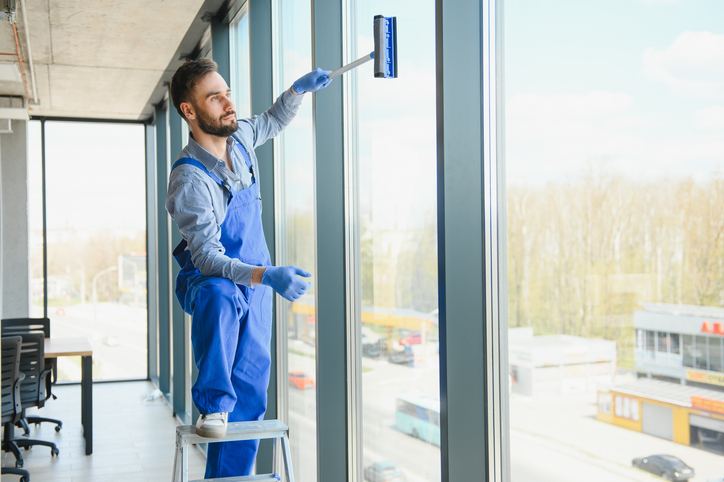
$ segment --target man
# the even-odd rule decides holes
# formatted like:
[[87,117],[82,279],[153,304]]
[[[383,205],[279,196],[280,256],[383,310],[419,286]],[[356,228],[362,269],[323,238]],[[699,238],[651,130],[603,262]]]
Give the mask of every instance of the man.
[[[170,89],[173,104],[191,131],[189,142],[175,162],[170,176],[166,207],[184,238],[173,253],[182,268],[177,278],[176,294],[183,309],[192,316],[192,345],[199,376],[192,389],[193,400],[201,414],[196,425],[198,434],[207,437],[224,437],[228,421],[261,420],[265,414],[270,362],[272,289],[290,301],[297,301],[312,285],[297,276],[310,277],[309,273],[295,266],[272,267],[261,223],[261,197],[259,191],[259,171],[254,149],[283,130],[295,116],[305,92],[313,92],[329,85],[328,72],[317,69],[300,78],[264,114],[237,121],[229,88],[212,60],[203,59],[183,64],[173,76]],[[209,444],[205,479],[250,474],[258,447],[258,440]]]

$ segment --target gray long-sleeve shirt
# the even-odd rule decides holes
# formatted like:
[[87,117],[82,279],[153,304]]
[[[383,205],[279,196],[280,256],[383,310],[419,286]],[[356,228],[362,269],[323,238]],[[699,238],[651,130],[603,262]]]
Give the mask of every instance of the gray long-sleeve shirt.
[[[225,255],[225,250],[220,241],[222,224],[226,215],[228,195],[223,188],[197,167],[185,164],[173,169],[170,176],[165,207],[179,228],[181,234],[187,242],[193,263],[203,275],[227,278],[238,284],[251,286],[252,266]],[[235,134],[249,155],[257,183],[259,179],[258,163],[254,150],[268,139],[276,136],[287,126],[296,115],[303,97],[286,90],[276,101],[269,110],[260,115],[238,121],[239,127]],[[232,163],[233,172],[227,169],[224,161],[212,155],[191,138],[178,158],[190,157],[199,161],[211,172],[217,175],[233,193],[251,185],[251,175],[237,144],[230,136],[227,145]]]

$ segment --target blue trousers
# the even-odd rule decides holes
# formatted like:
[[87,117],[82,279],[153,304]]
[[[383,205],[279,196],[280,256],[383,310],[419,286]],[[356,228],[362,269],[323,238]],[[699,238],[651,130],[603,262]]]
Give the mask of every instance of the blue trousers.
[[[192,327],[191,334],[194,357],[199,374],[191,392],[194,402],[201,413],[229,412],[228,422],[261,420],[265,414],[271,362],[270,356],[272,289],[261,284],[252,288],[237,285],[228,279],[204,276],[196,272],[179,285],[178,299],[183,299],[184,310],[192,314]],[[250,474],[256,457],[258,440],[209,443],[205,478],[215,478]]]

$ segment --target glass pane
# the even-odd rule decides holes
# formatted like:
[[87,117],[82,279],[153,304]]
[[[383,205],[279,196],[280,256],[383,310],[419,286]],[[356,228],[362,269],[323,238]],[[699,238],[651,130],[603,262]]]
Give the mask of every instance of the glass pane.
[[651,360],[655,360],[655,352],[654,354],[656,344],[655,341],[655,332],[648,330],[646,333],[646,359]]
[[251,116],[250,64],[249,37],[249,17],[246,5],[239,14],[240,16],[230,29],[230,60],[231,74],[232,78],[230,84],[232,91],[232,98],[234,102],[237,114],[237,118],[246,118]]
[[[509,0],[505,2],[504,47],[505,157],[509,352],[518,374],[510,399],[510,433],[512,482],[567,480],[642,480],[647,477],[630,461],[669,452],[696,469],[696,480],[716,479],[724,450],[724,427],[713,437],[698,438],[700,425],[708,431],[721,413],[714,400],[722,400],[721,364],[721,345],[715,320],[724,320],[724,238],[719,227],[724,225],[724,122],[722,62],[724,3],[719,1],[615,0],[604,2]],[[526,329],[528,340],[513,334]]]
[[29,121],[27,125],[28,179],[29,241],[31,303],[30,308],[30,316],[34,318],[40,318],[44,316],[44,289],[43,266],[43,218],[42,203],[43,199],[42,188],[42,154],[41,121]]
[[658,332],[657,336],[658,342],[658,347],[657,351],[664,353],[668,353],[670,344],[670,340],[667,332]]
[[397,17],[400,34],[396,40],[400,76],[396,79],[375,79],[372,61],[350,73],[356,81],[353,109],[357,108],[355,150],[358,166],[359,206],[359,236],[361,276],[362,407],[363,466],[366,480],[388,480],[403,474],[410,480],[440,481],[439,370],[437,309],[436,163],[435,50],[435,6],[433,1],[394,3],[376,0],[355,3],[356,59],[373,52],[373,17],[378,14]]
[[[64,122],[46,122],[46,162],[48,269],[48,314],[51,320],[53,337],[86,337],[93,347],[93,380],[136,378],[147,378],[147,355],[145,169],[144,129],[143,125]],[[60,358],[58,362],[59,380],[80,380],[80,359]]]
[[683,365],[687,367],[694,367],[695,352],[694,339],[692,335],[682,335],[683,345]]
[[707,370],[708,368],[708,348],[707,337],[703,336],[696,336],[696,368]]
[[673,354],[680,354],[680,335],[676,333],[671,333],[670,336],[670,352]]
[[710,363],[709,368],[711,371],[722,372],[722,339],[717,337],[708,337],[708,346]]
[[[313,273],[315,264],[314,235],[314,162],[312,116],[312,95],[306,95],[295,120],[286,128],[275,145],[278,146],[277,167],[280,182],[277,187],[277,197],[281,202],[282,218],[276,229],[280,247],[278,264],[292,264]],[[292,304],[282,300],[277,312],[288,328],[288,399],[292,454],[295,476],[302,480],[317,480],[316,427],[316,392],[315,285],[313,281],[313,287],[298,301]],[[277,96],[290,87],[294,81],[312,69],[311,24],[311,5],[309,0],[279,0],[276,4],[281,33],[276,73]]]

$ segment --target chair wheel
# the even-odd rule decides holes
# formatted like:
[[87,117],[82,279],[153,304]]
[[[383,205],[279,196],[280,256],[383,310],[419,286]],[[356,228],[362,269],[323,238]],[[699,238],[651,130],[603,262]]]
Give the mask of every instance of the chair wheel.
[[51,455],[59,455],[59,449],[57,448],[52,448],[51,451]]
[[27,478],[23,476],[19,479],[19,482],[29,482],[29,478]]
[[15,466],[16,464],[16,468],[22,468],[24,464],[24,461],[22,460],[17,460]]
[[63,426],[58,425],[55,427],[55,431],[58,432],[60,432],[62,427]]

